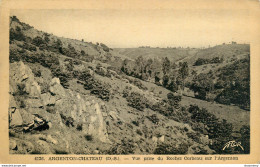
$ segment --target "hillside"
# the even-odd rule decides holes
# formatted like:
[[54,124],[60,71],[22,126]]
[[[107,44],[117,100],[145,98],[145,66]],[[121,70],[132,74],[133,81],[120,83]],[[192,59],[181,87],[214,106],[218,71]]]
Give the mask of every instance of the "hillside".
[[[217,111],[210,107],[211,103],[205,100],[189,99],[188,93],[194,94],[187,84],[191,75],[186,71],[190,64],[181,63],[178,65],[172,62],[195,56],[201,51],[180,50],[168,49],[170,50],[145,48],[119,50],[110,48],[104,44],[87,42],[59,37],[37,30],[13,16],[10,20],[10,72],[9,122],[10,154],[198,154],[249,153],[249,112],[240,109],[241,113],[234,119],[230,116],[225,117],[224,109]],[[244,150],[231,149],[222,150],[222,146],[227,142],[237,138],[243,142]],[[232,115],[235,111],[234,107],[226,104],[220,106],[231,111]],[[174,58],[165,59],[165,55],[177,54]],[[233,78],[224,73],[229,78],[232,84]],[[223,89],[227,90],[228,86],[224,85]],[[242,62],[241,66],[248,65]],[[169,77],[170,72],[174,78]],[[223,79],[223,75],[217,77]],[[153,58],[158,56],[159,60]],[[228,98],[223,95],[224,99]]]
[[116,48],[115,51],[122,55],[124,55],[128,57],[128,58],[135,59],[140,56],[142,56],[148,59],[150,58],[154,59],[155,58],[161,59],[162,58],[167,57],[172,61],[176,62],[190,56],[192,57],[193,55],[197,53],[198,49],[189,49],[171,48]]

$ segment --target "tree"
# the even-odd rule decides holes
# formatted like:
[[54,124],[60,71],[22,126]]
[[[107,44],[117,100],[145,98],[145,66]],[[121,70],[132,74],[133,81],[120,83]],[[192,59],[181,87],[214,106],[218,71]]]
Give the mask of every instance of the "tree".
[[[186,62],[182,62],[184,63],[180,63],[180,67],[178,72],[180,77],[179,78],[181,82],[181,89],[184,90],[185,83],[185,79],[187,78],[189,74],[189,70],[188,63]],[[181,93],[182,95],[182,92]]]
[[168,75],[164,75],[163,78],[163,87],[168,87],[169,78]]
[[207,91],[208,92],[209,92],[213,90],[214,88],[214,84],[212,80],[212,79],[209,78],[207,74],[202,73],[198,75],[194,77],[194,78],[190,87],[190,89],[194,91],[195,93],[195,97],[199,98],[200,99],[206,100]]
[[145,60],[144,60],[143,56],[138,56],[135,60],[135,67],[136,71],[133,72],[135,72],[137,77],[141,79],[142,79],[142,74],[144,71],[145,64]]
[[170,60],[166,57],[164,58],[163,59],[162,68],[164,76],[165,75],[168,73],[169,73],[170,68],[171,64]]

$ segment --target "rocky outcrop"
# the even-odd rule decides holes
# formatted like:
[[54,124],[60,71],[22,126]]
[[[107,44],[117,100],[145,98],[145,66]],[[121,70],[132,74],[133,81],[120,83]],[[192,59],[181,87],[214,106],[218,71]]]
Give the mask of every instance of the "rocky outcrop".
[[[103,117],[103,115],[107,112],[100,107],[100,101],[94,100],[95,98],[77,93],[68,89],[64,89],[60,82],[59,78],[53,78],[49,83],[47,92],[41,94],[41,88],[36,81],[30,68],[22,62],[10,63],[10,95],[9,116],[10,128],[16,132],[26,132],[47,130],[53,126],[60,129],[69,128],[75,129],[80,126],[83,134],[91,136],[94,140],[109,143],[109,141],[105,123]],[[50,150],[48,147],[49,144],[57,144],[57,140],[48,135],[44,141],[40,141],[30,145],[36,144],[47,149],[42,151],[47,154]],[[12,150],[14,147],[14,141],[12,144]]]

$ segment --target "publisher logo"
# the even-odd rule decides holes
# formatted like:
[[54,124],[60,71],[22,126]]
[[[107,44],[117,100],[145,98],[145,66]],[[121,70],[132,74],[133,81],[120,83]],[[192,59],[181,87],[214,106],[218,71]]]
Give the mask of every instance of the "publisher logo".
[[234,141],[230,141],[226,143],[222,150],[226,150],[224,149],[229,148],[240,147],[243,151],[244,149],[241,144],[241,142],[237,142],[233,140]]

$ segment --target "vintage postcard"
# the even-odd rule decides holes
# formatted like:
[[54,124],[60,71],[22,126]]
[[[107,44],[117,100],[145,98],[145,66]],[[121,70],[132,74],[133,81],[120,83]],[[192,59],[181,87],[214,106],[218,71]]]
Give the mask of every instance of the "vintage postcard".
[[161,0],[121,1],[117,0],[81,1],[60,1],[2,0],[1,4],[0,89],[1,122],[0,131],[0,163],[16,164],[37,163],[103,163],[141,163],[188,164],[192,163],[209,164],[238,164],[255,164],[260,162],[259,100],[260,40],[260,3],[256,0],[243,0],[217,1],[201,0],[195,1]]

